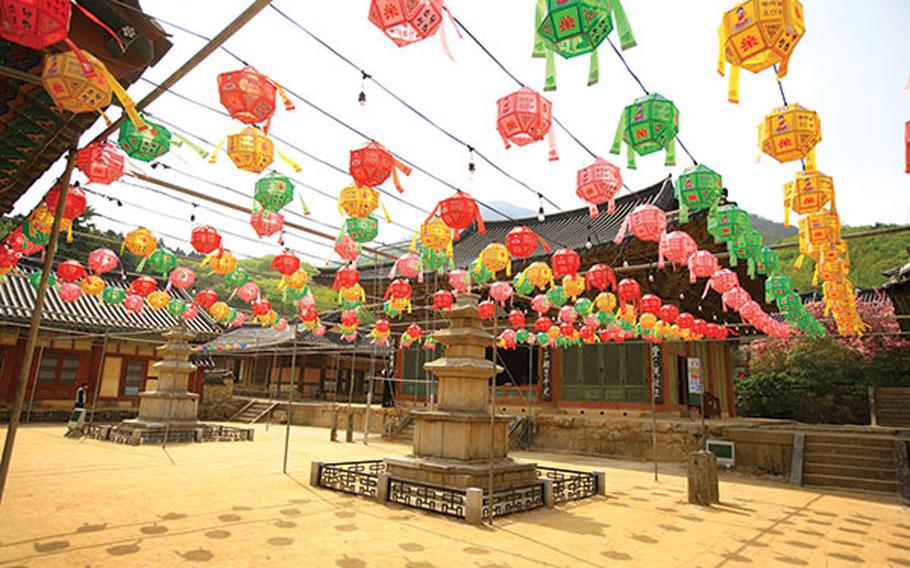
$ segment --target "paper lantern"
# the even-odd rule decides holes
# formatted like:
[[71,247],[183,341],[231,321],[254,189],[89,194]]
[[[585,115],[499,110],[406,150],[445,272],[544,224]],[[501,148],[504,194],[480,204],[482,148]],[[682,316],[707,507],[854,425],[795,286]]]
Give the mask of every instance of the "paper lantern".
[[461,231],[467,228],[476,221],[478,225],[477,232],[481,234],[485,233],[485,226],[477,204],[473,198],[459,190],[455,195],[439,202],[436,207],[427,218],[427,222],[431,221],[438,212],[439,217],[446,226],[454,230],[455,238],[459,237]]
[[662,301],[658,296],[651,294],[644,294],[639,300],[639,311],[643,314],[657,314],[662,306]]
[[270,265],[270,269],[274,270],[281,274],[284,280],[289,276],[299,270],[301,264],[299,258],[291,250],[285,250],[274,257]]
[[755,258],[755,263],[756,271],[762,275],[768,275],[773,274],[779,271],[780,267],[779,255],[773,250],[766,246],[762,246],[756,253]]
[[492,299],[502,305],[513,297],[514,291],[510,283],[503,281],[499,281],[492,284],[489,290],[489,294]]
[[268,315],[272,311],[272,307],[270,303],[266,300],[260,300],[253,303],[252,308],[253,314],[257,317],[261,318]]
[[302,268],[287,276],[285,283],[286,287],[293,290],[301,290],[307,286],[309,282],[309,274]]
[[396,188],[400,193],[404,191],[398,176],[399,171],[407,176],[411,174],[411,168],[399,161],[379,143],[372,141],[362,148],[350,151],[349,172],[357,185],[369,188],[374,188],[380,186],[391,176]]
[[155,251],[148,257],[148,265],[152,271],[162,274],[163,276],[167,274],[176,267],[176,255],[171,251],[163,247],[157,247]]
[[20,226],[11,231],[7,237],[5,242],[15,251],[27,256],[31,256],[43,250],[45,246],[30,241],[26,236],[22,226]]
[[[259,174],[274,161],[274,144],[262,130],[253,126],[247,126],[237,133],[227,136],[226,152],[238,169]],[[213,153],[211,158],[215,158],[217,153]]]
[[8,0],[0,4],[0,38],[39,51],[53,44],[67,39],[71,16],[71,4],[69,0],[52,0],[48,1],[24,0]]
[[704,165],[698,164],[684,170],[677,180],[675,186],[675,193],[679,206],[679,223],[688,223],[690,210],[703,210],[712,207],[719,199],[723,192],[723,184],[722,177],[718,173]]
[[614,16],[622,50],[634,47],[636,43],[624,11],[622,4],[619,0],[547,0],[538,2],[535,17],[536,32],[533,57],[547,57],[547,73],[545,83],[545,90],[556,90],[554,52],[565,58],[571,58],[588,53],[592,53],[587,84],[592,85],[599,81],[599,67],[596,49],[614,28]]
[[155,279],[147,276],[141,276],[132,281],[128,290],[127,293],[133,295],[137,295],[144,298],[153,292],[157,287],[157,283]]
[[349,235],[345,234],[336,240],[334,247],[334,250],[338,256],[345,260],[352,261],[356,260],[361,253],[361,246],[352,239]]
[[479,315],[482,319],[487,320],[493,319],[496,314],[496,305],[493,301],[487,300],[479,303],[477,309]]
[[526,278],[524,272],[520,272],[512,277],[512,285],[517,295],[528,296],[535,290],[535,286]]
[[[28,278],[29,283],[31,287],[35,290],[39,289],[42,276],[42,272],[38,271],[31,274]],[[56,288],[56,277],[52,274],[50,274],[48,280],[48,288]],[[12,270],[6,268],[2,268],[2,270]]]
[[790,55],[805,31],[801,2],[797,0],[747,0],[737,4],[732,10],[725,12],[719,31],[720,48],[717,71],[723,76],[725,71],[725,61],[731,63],[728,98],[730,102],[739,103],[738,87],[740,66],[755,74],[775,64],[778,80],[787,75]]
[[155,291],[148,295],[146,300],[150,307],[154,310],[158,310],[165,307],[170,300],[170,296],[166,293],[162,291]]
[[354,265],[348,265],[338,269],[335,274],[335,277],[333,285],[333,289],[338,290],[352,286],[358,283],[359,279],[359,272]]
[[105,288],[102,294],[102,301],[107,304],[113,305],[117,305],[124,302],[127,293],[121,288],[117,286],[110,286]]
[[697,278],[709,278],[719,269],[717,258],[711,252],[703,250],[699,250],[690,257],[687,264],[690,275],[690,283],[695,283]]
[[400,48],[423,40],[435,34],[442,24],[443,0],[371,0],[369,14],[369,20]]
[[251,66],[246,66],[239,70],[218,74],[217,82],[220,101],[231,117],[245,124],[254,124],[265,123],[265,131],[268,131],[270,122],[276,109],[276,94],[280,93],[284,104],[287,110],[293,110],[294,106],[277,84],[268,77]]
[[238,267],[229,274],[225,276],[223,281],[228,287],[235,288],[239,288],[248,282],[250,277],[248,272],[242,268]]
[[748,274],[750,277],[755,275],[755,268],[754,257],[764,245],[763,238],[760,233],[750,229],[741,232],[732,242],[728,243],[728,250],[730,257],[730,265],[734,267],[738,265],[738,259],[746,259],[748,263]]
[[636,206],[630,213],[614,240],[617,244],[621,243],[624,238],[627,229],[640,240],[646,241],[659,242],[666,231],[667,224],[666,213],[658,207],[647,204]]
[[554,273],[550,266],[544,262],[536,261],[529,265],[523,272],[524,278],[535,287],[541,290],[545,289],[549,285],[554,285]]
[[688,260],[697,250],[697,244],[693,238],[687,233],[682,231],[673,231],[668,233],[664,233],[660,240],[659,249],[659,265],[662,265],[664,260],[668,260],[675,265],[678,264],[686,264]]
[[496,273],[505,270],[507,276],[511,277],[511,263],[510,254],[506,246],[499,243],[491,243],[482,250],[479,256],[481,262],[495,277]]
[[420,273],[421,257],[415,253],[410,252],[401,256],[394,262],[389,274],[390,279],[394,278],[397,274],[405,278],[416,278]]
[[673,102],[656,93],[652,93],[634,101],[631,105],[625,107],[621,116],[610,152],[619,155],[623,140],[627,145],[627,168],[636,169],[635,154],[643,156],[665,149],[666,153],[665,165],[675,165],[675,139],[679,130],[679,111]]
[[224,277],[232,273],[237,267],[237,260],[231,252],[225,249],[219,256],[211,257],[206,257],[211,259],[208,264],[213,273],[219,276]]
[[518,258],[526,258],[535,252],[539,242],[543,247],[545,252],[550,252],[550,247],[537,233],[525,226],[518,226],[511,229],[507,234],[505,240],[505,245],[511,255]]
[[479,260],[474,260],[469,266],[468,272],[472,283],[482,285],[492,280],[493,278],[493,273],[486,268]]
[[132,121],[126,120],[121,125],[117,142],[129,157],[145,162],[150,162],[164,155],[170,150],[172,134],[166,127],[146,120],[147,128],[143,130],[138,129]]
[[558,312],[558,318],[560,322],[567,323],[571,324],[575,322],[578,316],[573,306],[566,305],[561,307]]
[[765,301],[769,303],[792,293],[793,289],[791,279],[787,276],[783,274],[777,274],[766,279],[765,284]]
[[98,297],[102,294],[106,287],[104,280],[100,277],[96,275],[89,275],[84,278],[80,284],[83,294],[94,297]]
[[378,234],[378,220],[373,216],[369,216],[364,218],[360,218],[352,217],[345,219],[343,229],[355,242],[360,243],[370,242],[376,238]]
[[[579,317],[589,317],[592,312],[594,305],[592,301],[583,297],[577,299],[574,304],[573,308]],[[596,320],[589,322],[586,320],[585,324],[593,325],[597,325]]]
[[593,164],[577,171],[576,195],[581,199],[589,204],[589,212],[591,217],[597,217],[599,204],[608,203],[608,213],[612,215],[615,211],[615,196],[622,190],[623,182],[620,168],[602,158],[598,157]]
[[[800,239],[804,244],[809,254],[813,255],[824,247],[840,240],[841,228],[839,218],[836,212],[823,209],[819,212],[802,217],[799,222],[799,231]],[[798,268],[802,261],[802,253],[795,266]]]
[[271,310],[264,315],[257,317],[262,327],[267,327],[277,322],[278,318],[277,313],[273,310]]
[[564,289],[560,284],[549,289],[546,293],[547,298],[555,308],[560,308],[568,301],[568,297]]
[[648,332],[654,330],[658,322],[657,316],[652,312],[646,312],[641,315],[639,319],[639,325],[642,330]]
[[114,144],[104,141],[99,141],[91,144],[78,151],[76,165],[88,179],[89,183],[98,183],[104,185],[108,185],[120,179],[124,172],[125,162],[124,157]]
[[444,290],[440,290],[433,294],[432,305],[432,310],[450,310],[454,302],[454,297],[451,292]]
[[347,186],[341,190],[338,200],[338,204],[339,212],[343,212],[351,217],[363,218],[369,215],[379,207],[379,192],[371,187],[353,184]]
[[737,311],[747,302],[751,300],[751,297],[747,291],[738,286],[722,294],[722,301],[725,306]]
[[[62,216],[64,219],[73,220],[85,213],[86,207],[86,196],[83,190],[77,185],[74,185],[69,188],[65,202]],[[58,183],[47,194],[45,198],[49,211],[56,211],[60,193],[60,187]]]
[[532,298],[531,305],[531,309],[540,315],[544,314],[552,308],[552,303],[546,295],[542,294],[539,294]]
[[758,134],[760,150],[782,163],[797,160],[806,159],[806,170],[815,170],[814,147],[822,140],[820,119],[816,113],[797,104],[793,104],[775,109],[758,125]]
[[423,222],[421,226],[419,233],[420,242],[425,246],[432,249],[442,251],[449,251],[453,240],[452,231],[440,217],[433,217]]
[[210,289],[206,289],[197,294],[194,299],[194,303],[204,310],[209,310],[214,303],[218,301],[218,294],[214,291]]
[[86,271],[82,264],[75,260],[70,259],[60,263],[57,269],[57,277],[64,282],[73,282],[80,280],[86,276]]
[[616,284],[615,273],[610,267],[604,264],[599,263],[593,265],[586,271],[585,276],[587,286],[602,291],[609,289],[616,290]]
[[[236,292],[237,297],[246,303],[251,303],[260,298],[260,289],[258,285],[253,282],[248,282],[238,288]],[[198,296],[197,301],[198,303]]]
[[100,275],[109,272],[117,267],[120,261],[116,254],[110,249],[102,247],[94,250],[88,254],[87,261],[88,268],[94,273]]
[[[217,301],[210,306],[208,310],[209,314],[217,321],[222,322],[226,322],[231,315],[231,309],[229,305],[222,301]],[[264,310],[263,315],[269,311],[270,310]],[[254,307],[254,313],[255,311],[255,305]]]
[[390,299],[397,300],[410,298],[412,293],[412,288],[409,282],[403,279],[396,279],[388,285],[385,295],[385,299]]
[[263,210],[277,212],[286,206],[293,200],[294,192],[294,185],[288,177],[274,172],[272,172],[256,181],[254,192],[254,200]]
[[519,146],[523,146],[542,140],[549,134],[550,138],[549,161],[558,160],[552,123],[552,106],[551,102],[529,87],[523,87],[517,91],[499,99],[497,103],[497,128],[507,150],[513,143]]
[[638,311],[638,305],[641,295],[641,291],[639,283],[635,280],[629,278],[621,280],[618,284],[617,289],[620,301],[620,309],[625,310],[627,305],[630,305]]
[[61,300],[68,303],[76,302],[82,295],[82,290],[79,284],[72,282],[64,282],[58,290],[58,294]]
[[725,204],[712,209],[709,214],[707,222],[707,227],[708,233],[712,235],[717,242],[721,242],[728,243],[735,239],[740,232],[746,229],[751,229],[751,221],[747,212],[732,204]]
[[602,312],[611,312],[617,307],[617,300],[614,294],[607,292],[601,292],[595,297],[594,304],[597,309]]
[[515,349],[517,346],[516,332],[512,329],[505,329],[498,337],[498,346],[504,349],[509,349],[507,350]]
[[586,285],[585,278],[577,274],[573,275],[565,275],[562,279],[562,286],[567,296],[573,300],[584,293],[586,289]]
[[670,324],[676,323],[680,314],[679,309],[675,305],[669,304],[663,304],[658,312],[658,316],[661,320]]
[[177,267],[171,271],[168,277],[168,281],[169,285],[180,290],[186,290],[194,284],[196,279],[195,273],[191,269],[184,267]]
[[124,308],[129,312],[136,313],[141,313],[145,303],[144,297],[134,294],[126,296],[126,297],[123,301]]
[[693,322],[691,330],[693,334],[700,337],[704,337],[707,333],[707,322],[702,319],[696,318]]
[[470,285],[470,278],[468,272],[462,269],[457,269],[449,271],[448,280],[449,286],[453,288],[457,292],[464,292],[468,290]]
[[196,305],[192,304],[187,304],[183,313],[183,319],[187,321],[192,320],[198,316],[198,309]]
[[151,232],[147,228],[140,227],[128,233],[124,241],[122,249],[124,247],[135,255],[143,258],[137,267],[137,270],[141,271],[150,255],[156,250],[158,245],[157,240]]
[[210,254],[222,249],[222,240],[221,236],[215,228],[208,226],[194,226],[191,232],[191,244],[195,251],[201,254],[206,255]]
[[45,246],[50,242],[50,235],[54,220],[54,215],[43,202],[33,210],[23,225],[24,234],[27,240],[38,245]]
[[787,182],[784,186],[784,214],[785,226],[790,227],[790,210],[802,216],[819,212],[825,206],[829,204],[834,208],[835,192],[832,178],[815,170],[798,172],[793,182]]
[[186,312],[187,308],[187,304],[183,301],[177,298],[173,298],[168,302],[167,306],[167,310],[169,314],[175,319],[180,317]]
[[560,279],[567,275],[577,275],[580,265],[580,257],[574,250],[566,248],[560,248],[551,256],[552,273],[553,278]]
[[702,297],[705,296],[709,287],[719,294],[723,294],[739,285],[739,279],[737,273],[731,270],[725,268],[718,270],[710,277],[705,289],[705,292]]
[[521,311],[516,309],[511,311],[508,316],[508,321],[511,326],[518,329],[525,327],[526,323],[526,319],[524,313]]

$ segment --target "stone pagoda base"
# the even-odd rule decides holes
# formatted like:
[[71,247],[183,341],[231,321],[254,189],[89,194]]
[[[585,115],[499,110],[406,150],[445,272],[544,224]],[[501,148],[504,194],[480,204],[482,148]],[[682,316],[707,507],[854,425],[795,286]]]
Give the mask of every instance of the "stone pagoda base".
[[[405,456],[405,457],[388,457],[383,460],[390,478],[419,483],[449,489],[487,488],[489,483],[490,464],[488,460],[466,461],[432,457]],[[538,481],[536,464],[517,462],[510,458],[500,458],[493,461],[493,476],[494,490],[531,485]]]

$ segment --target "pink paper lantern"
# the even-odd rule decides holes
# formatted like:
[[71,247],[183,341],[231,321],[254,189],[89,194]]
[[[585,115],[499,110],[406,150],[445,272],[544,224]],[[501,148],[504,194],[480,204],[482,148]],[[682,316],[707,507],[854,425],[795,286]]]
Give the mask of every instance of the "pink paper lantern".
[[123,304],[126,310],[133,313],[141,313],[145,302],[144,298],[140,295],[136,294],[129,294],[124,300]]
[[260,298],[260,289],[258,285],[251,281],[249,281],[239,288],[237,290],[236,295],[243,301],[248,304],[253,302]]
[[238,310],[234,318],[229,325],[232,327],[240,327],[244,324],[246,317],[244,313]]
[[450,271],[448,275],[448,281],[450,286],[458,293],[469,291],[469,275],[467,271],[462,269],[456,269]]
[[620,168],[602,158],[598,157],[593,164],[582,169],[577,172],[577,186],[576,193],[578,197],[589,204],[589,212],[591,217],[597,217],[599,204],[608,203],[608,213],[612,215],[615,211],[615,196],[621,191],[623,182]]
[[173,287],[181,290],[185,290],[191,287],[195,283],[196,277],[194,271],[185,267],[176,267],[169,275],[168,282]]
[[737,286],[726,292],[722,295],[722,300],[725,307],[728,307],[738,312],[745,304],[751,300],[750,294],[745,290]]
[[64,301],[70,303],[77,301],[82,295],[81,286],[74,282],[64,282],[60,287],[58,291],[59,297]]
[[639,239],[645,241],[659,242],[667,227],[666,213],[658,207],[648,204],[644,204],[633,209],[627,217],[622,228],[618,233],[615,239],[616,244],[621,243],[625,236],[625,231],[628,230]]
[[499,281],[494,283],[490,286],[489,293],[490,297],[501,305],[504,305],[506,301],[510,300],[513,296],[513,288],[509,282]]
[[695,283],[697,278],[710,278],[718,269],[718,261],[714,254],[704,250],[698,250],[690,257],[687,263],[690,275],[690,283]]
[[102,247],[94,250],[89,253],[87,260],[88,268],[95,274],[100,275],[108,272],[116,268],[120,262],[118,256],[110,249]]
[[389,274],[389,279],[394,279],[398,275],[405,278],[415,278],[419,276],[420,272],[420,256],[413,252],[409,252],[396,260]]
[[571,324],[575,322],[577,318],[577,314],[573,306],[565,305],[559,309],[558,314],[558,318],[560,322],[567,324]]
[[723,294],[739,285],[738,275],[734,271],[724,268],[716,271],[710,278],[706,286],[705,291],[702,297],[706,296],[709,287],[719,294]]
[[185,311],[183,312],[182,316],[184,320],[188,321],[192,320],[198,316],[198,309],[195,304],[189,303],[186,307]]
[[664,234],[661,238],[659,246],[659,264],[661,268],[665,259],[674,264],[686,264],[688,260],[697,250],[697,244],[693,238],[687,233],[683,231],[674,231]]
[[326,327],[322,324],[321,324],[311,331],[312,334],[317,337],[321,337],[325,335],[326,331]]
[[273,329],[278,332],[285,332],[288,328],[288,322],[285,318],[281,318],[273,325]]
[[547,298],[545,294],[538,294],[532,299],[531,306],[532,310],[541,315],[542,315],[549,311],[552,307],[551,301]]

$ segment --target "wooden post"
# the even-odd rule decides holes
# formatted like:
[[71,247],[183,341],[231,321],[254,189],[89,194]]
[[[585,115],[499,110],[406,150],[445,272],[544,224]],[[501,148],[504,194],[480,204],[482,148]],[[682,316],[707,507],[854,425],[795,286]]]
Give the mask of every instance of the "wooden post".
[[24,403],[28,379],[30,372],[43,311],[44,304],[59,238],[59,231],[69,190],[72,171],[75,165],[79,141],[73,143],[68,156],[65,170],[60,180],[60,188],[58,200],[45,257],[26,342],[24,360],[20,368],[13,406],[10,413],[8,429],[0,463],[0,502],[1,504],[9,471],[12,453]]
[[352,346],[351,371],[349,385],[347,412],[346,435],[346,442],[350,443],[353,442],[353,409],[352,405],[355,379],[356,355],[356,341],[351,344]]
[[[271,408],[274,396],[271,390],[272,375],[274,370],[278,368],[277,361],[278,363],[278,350],[276,346],[273,357],[272,366],[268,376],[267,385],[267,389],[269,392],[269,397],[268,404],[269,408],[266,426],[266,431],[269,431],[269,429],[272,417],[272,412]],[[280,397],[281,378],[280,370],[277,385],[278,393]]]
[[103,379],[103,372],[105,361],[108,338],[108,334],[106,331],[103,338],[98,371],[96,375],[96,383],[94,388],[91,411],[89,418],[89,426],[92,426],[95,416],[97,404],[101,383]]
[[289,449],[289,441],[291,429],[292,415],[293,394],[296,387],[295,375],[296,369],[297,341],[297,325],[295,322],[292,327],[293,331],[292,346],[291,375],[289,382],[288,405],[286,424],[286,430],[283,467],[283,473],[287,474],[287,468]]
[[488,481],[488,522],[492,527],[494,518],[494,470],[496,414],[495,405],[497,366],[497,340],[498,308],[494,312],[493,322],[492,357],[492,375],[490,383],[490,447]]
[[338,417],[337,398],[339,382],[341,353],[334,354],[335,355],[332,367],[334,371],[333,380],[332,409],[332,414],[330,436],[330,441],[337,442]]
[[38,350],[35,380],[32,387],[27,408],[25,422],[30,424],[31,415],[34,399],[36,393],[41,364],[42,364],[44,350],[43,347],[39,347]]

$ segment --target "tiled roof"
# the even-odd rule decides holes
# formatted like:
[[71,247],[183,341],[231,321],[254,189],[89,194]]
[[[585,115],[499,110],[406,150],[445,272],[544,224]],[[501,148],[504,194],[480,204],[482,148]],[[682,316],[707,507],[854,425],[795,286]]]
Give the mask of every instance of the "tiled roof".
[[[82,296],[74,302],[64,302],[55,289],[49,288],[46,298],[41,321],[55,327],[61,327],[95,331],[125,332],[136,331],[161,332],[178,326],[181,322],[171,316],[166,309],[153,310],[146,305],[140,314],[127,311],[123,305],[110,305],[97,298]],[[7,282],[0,285],[0,321],[26,322],[30,320],[35,304],[36,292],[27,279],[33,270],[26,269],[7,275]],[[199,315],[186,323],[188,330],[199,335],[210,336],[221,333],[221,328],[201,309]],[[118,277],[109,277],[105,279],[106,284],[128,288],[129,282]],[[184,291],[173,289],[168,292],[173,297],[188,301],[193,301]]]
[[[204,344],[202,348],[210,352],[217,351],[221,348],[229,352],[252,352],[290,343],[293,336],[292,327],[280,332],[270,328],[264,328],[260,326],[248,325],[230,331]],[[314,348],[324,348],[328,351],[333,350],[341,350],[350,352],[352,344],[344,339],[336,332],[328,331],[322,336],[316,336],[301,326],[298,329],[298,348],[302,350]],[[361,335],[354,344],[358,352],[372,352],[374,347],[370,341]],[[387,348],[377,347],[377,354],[387,354]]]

